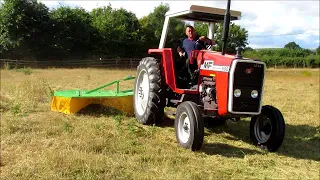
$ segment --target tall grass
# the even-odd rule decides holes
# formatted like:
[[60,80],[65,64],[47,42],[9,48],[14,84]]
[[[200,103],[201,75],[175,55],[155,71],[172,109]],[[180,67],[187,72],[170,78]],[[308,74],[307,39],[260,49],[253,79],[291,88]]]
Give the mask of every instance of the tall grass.
[[[320,156],[319,92],[319,71],[315,69],[267,69],[263,103],[275,106],[281,110],[286,122],[286,134],[284,142],[280,149],[274,153],[269,153],[251,145],[249,138],[249,119],[244,119],[238,122],[227,122],[226,126],[210,127],[205,127],[205,142],[200,152],[191,152],[182,148],[177,144],[172,116],[168,115],[160,126],[144,126],[137,123],[135,118],[101,112],[93,114],[88,113],[71,115],[67,115],[50,111],[51,92],[60,89],[90,89],[130,74],[134,75],[135,71],[126,71],[87,69],[54,69],[42,70],[32,69],[33,73],[29,75],[10,70],[1,70],[1,157],[0,166],[1,170],[0,179],[32,179],[319,179]],[[133,86],[133,81],[124,82],[123,87],[129,88]]]

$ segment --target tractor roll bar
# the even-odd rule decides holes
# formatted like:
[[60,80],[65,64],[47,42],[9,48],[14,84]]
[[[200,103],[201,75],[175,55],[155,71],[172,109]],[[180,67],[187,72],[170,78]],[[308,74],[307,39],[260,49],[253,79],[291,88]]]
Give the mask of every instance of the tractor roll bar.
[[231,1],[230,3],[231,0],[228,0],[226,13],[224,19],[224,26],[223,30],[222,43],[223,41],[222,50],[222,55],[226,54],[225,53],[225,49],[228,37],[229,28],[230,20],[230,5]]

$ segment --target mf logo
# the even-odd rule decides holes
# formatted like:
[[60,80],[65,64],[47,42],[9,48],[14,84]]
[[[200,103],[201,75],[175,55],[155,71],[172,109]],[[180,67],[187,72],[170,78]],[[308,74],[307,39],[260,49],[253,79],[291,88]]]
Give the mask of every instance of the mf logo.
[[204,68],[207,69],[211,69],[213,67],[214,61],[210,60],[212,61],[204,61]]

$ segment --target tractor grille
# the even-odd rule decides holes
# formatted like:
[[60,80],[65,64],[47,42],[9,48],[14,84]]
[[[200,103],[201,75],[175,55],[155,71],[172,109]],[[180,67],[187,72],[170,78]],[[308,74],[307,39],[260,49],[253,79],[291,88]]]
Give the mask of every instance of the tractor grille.
[[[233,82],[232,92],[236,89],[240,89],[241,93],[240,97],[236,97],[232,94],[233,101],[232,106],[232,111],[235,112],[259,112],[259,110],[261,103],[261,98],[263,85],[264,75],[264,68],[265,68],[263,64],[252,62],[254,61],[246,62],[242,62],[237,62],[234,72],[233,77],[234,81]],[[258,97],[256,98],[252,98],[251,95],[252,90],[257,90],[258,92]]]

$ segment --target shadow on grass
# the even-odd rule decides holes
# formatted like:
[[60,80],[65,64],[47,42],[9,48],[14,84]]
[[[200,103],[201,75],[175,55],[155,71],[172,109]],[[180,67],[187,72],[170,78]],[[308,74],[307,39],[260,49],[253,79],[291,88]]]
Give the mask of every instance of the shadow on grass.
[[235,146],[227,145],[229,144],[215,143],[204,143],[202,149],[203,152],[209,155],[219,155],[217,154],[227,157],[232,157],[243,158],[246,156],[244,155],[253,154],[262,154],[262,153],[256,150],[247,149],[245,148],[240,148]]
[[97,117],[106,116],[112,116],[119,115],[128,116],[127,114],[112,107],[102,106],[104,105],[98,104],[90,104],[82,109],[78,112],[76,113],[79,115],[85,115]]
[[[278,154],[299,159],[306,159],[320,161],[320,127],[315,127],[304,125],[294,125],[286,124],[286,131],[284,140],[282,144],[279,149],[274,153]],[[234,137],[226,137],[230,140],[241,140],[250,144],[252,143],[249,136],[249,132],[250,122],[242,120],[238,122],[231,122],[229,121],[226,125],[222,126],[215,127],[209,128],[209,134],[214,133],[218,134],[221,133],[228,133]],[[232,146],[228,148],[233,148]],[[219,149],[216,150],[219,151]]]
[[[286,128],[285,137],[283,143],[280,147],[275,153],[277,154],[295,158],[300,159],[306,159],[320,161],[320,126],[316,127],[305,125],[294,125],[286,124]],[[237,122],[227,121],[226,125],[214,126],[209,126],[207,122],[204,124],[208,131],[204,133],[206,137],[207,136],[213,134],[227,133],[231,135],[224,138],[235,141],[241,140],[251,145],[250,135],[250,121],[241,120]],[[218,143],[214,144],[209,144],[203,143],[203,151],[207,154],[220,154],[224,156],[231,157],[244,157],[244,154],[261,154],[261,152],[253,150],[240,148],[233,146]],[[158,127],[174,127],[174,118],[165,115],[163,121]],[[267,151],[264,152],[268,153]]]
[[166,127],[174,127],[174,118],[170,117],[165,113],[163,117],[161,118],[163,118],[162,121],[158,126],[159,127],[165,128]]

